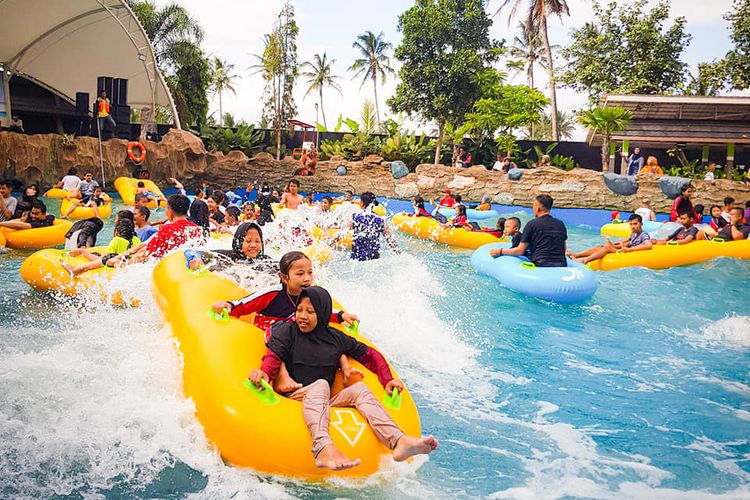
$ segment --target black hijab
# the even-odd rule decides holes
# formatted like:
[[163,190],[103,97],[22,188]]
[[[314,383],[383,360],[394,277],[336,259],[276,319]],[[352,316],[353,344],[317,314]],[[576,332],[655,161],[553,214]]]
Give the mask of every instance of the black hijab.
[[190,213],[189,220],[202,228],[205,232],[209,232],[209,212],[207,204],[203,201],[197,198],[195,198],[190,206]]
[[[26,186],[23,190],[22,195],[18,198],[15,216],[17,218],[21,216],[25,212],[31,211],[35,202],[38,200],[39,191],[39,187],[35,182]],[[32,186],[36,188],[36,195],[32,196],[28,196],[26,192],[28,188],[32,187]]]
[[[228,257],[235,261],[250,261],[267,258],[264,251],[263,233],[261,227],[254,222],[247,222],[240,225],[235,232],[232,242],[232,249],[228,251],[226,250],[218,250],[215,252]],[[261,248],[259,253],[255,259],[251,259],[244,254],[242,249],[245,238],[250,229],[254,229],[258,231],[261,241]]]
[[310,299],[317,316],[317,325],[315,329],[311,334],[329,333],[329,324],[332,311],[332,299],[329,293],[324,288],[316,286],[310,286],[303,289],[298,298],[297,306],[305,296]]

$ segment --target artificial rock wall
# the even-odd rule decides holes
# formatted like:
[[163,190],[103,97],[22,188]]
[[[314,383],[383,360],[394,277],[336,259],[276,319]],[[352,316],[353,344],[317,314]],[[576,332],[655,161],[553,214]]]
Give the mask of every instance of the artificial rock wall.
[[[542,193],[551,194],[557,207],[578,207],[625,210],[637,209],[643,196],[648,197],[654,209],[662,213],[669,210],[671,199],[664,194],[657,175],[643,174],[637,178],[637,192],[628,196],[618,195],[607,186],[601,173],[579,168],[568,172],[553,167],[525,170],[520,180],[509,180],[507,174],[487,170],[482,166],[460,169],[440,165],[422,164],[415,171],[397,180],[391,175],[390,164],[375,156],[369,156],[362,161],[348,162],[338,158],[320,162],[315,176],[299,177],[303,191],[340,192],[351,190],[358,194],[369,189],[377,195],[405,199],[419,194],[427,199],[439,196],[441,190],[448,188],[470,202],[478,202],[486,193],[495,203],[530,206],[535,196]],[[212,187],[235,188],[263,179],[273,185],[281,186],[292,177],[299,163],[289,158],[278,161],[263,152],[249,159],[242,152],[232,152],[227,155],[207,152],[199,138],[185,131],[172,130],[158,143],[146,141],[147,157],[143,166],[151,172],[151,179],[167,188],[165,178],[175,177],[191,188],[207,181]],[[84,137],[67,139],[59,135],[27,135],[0,131],[0,165],[6,177],[15,177],[25,183],[36,182],[47,188],[61,178],[70,167],[77,167],[80,174],[90,169],[100,179],[99,146],[96,138]],[[696,189],[694,203],[721,205],[725,196],[731,196],[743,203],[750,199],[750,184],[725,180],[709,181],[692,181]],[[117,176],[130,176],[134,166],[127,158],[127,141],[113,139],[103,143],[104,173],[108,188]],[[340,165],[346,166],[347,175],[338,175],[336,171]]]

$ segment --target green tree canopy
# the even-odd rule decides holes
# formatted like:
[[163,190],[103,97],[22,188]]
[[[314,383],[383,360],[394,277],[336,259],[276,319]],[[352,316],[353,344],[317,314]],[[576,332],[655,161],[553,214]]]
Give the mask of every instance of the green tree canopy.
[[317,90],[319,94],[320,109],[322,114],[324,127],[327,127],[327,123],[323,105],[323,87],[329,86],[336,90],[341,94],[341,89],[337,81],[339,77],[333,74],[332,66],[336,61],[336,59],[328,59],[326,52],[322,54],[315,54],[313,61],[308,61],[303,64],[304,70],[302,74],[310,85],[304,97]]
[[394,96],[388,100],[389,106],[396,112],[404,112],[411,116],[415,115],[423,121],[435,121],[438,125],[438,139],[436,144],[435,163],[438,163],[446,124],[458,126],[481,95],[481,86],[475,75],[485,70],[497,59],[499,44],[489,38],[489,28],[492,23],[485,11],[482,0],[427,0],[418,2],[399,17],[399,29],[403,34],[403,42],[395,51],[396,58],[403,63],[399,73],[400,80]]
[[643,94],[672,93],[682,88],[686,77],[686,65],[681,59],[681,54],[689,43],[691,36],[685,33],[685,18],[677,17],[669,27],[664,26],[669,19],[669,2],[662,0],[648,12],[645,8],[647,0],[638,0],[632,5],[618,7],[614,1],[605,8],[595,1],[593,7],[596,21],[587,23],[572,32],[572,43],[561,51],[569,63],[559,79],[566,85],[578,91],[588,93],[591,103],[596,102],[603,93],[630,93]]
[[378,124],[380,127],[380,121],[379,106],[377,92],[377,81],[380,76],[381,83],[385,83],[387,74],[395,74],[394,70],[390,65],[390,59],[389,54],[392,48],[392,44],[386,41],[382,31],[376,36],[372,31],[368,31],[358,36],[352,47],[358,50],[361,56],[350,66],[349,71],[355,72],[354,77],[363,76],[361,87],[370,79],[373,84],[376,112]]
[[750,88],[750,0],[735,0],[733,11],[725,15],[725,19],[731,23],[731,39],[734,44],[734,49],[727,54],[725,70],[729,76],[732,87],[742,90]]

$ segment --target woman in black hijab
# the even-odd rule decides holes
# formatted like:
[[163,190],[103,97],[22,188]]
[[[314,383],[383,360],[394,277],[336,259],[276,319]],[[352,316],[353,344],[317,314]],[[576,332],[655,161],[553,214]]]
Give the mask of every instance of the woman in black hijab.
[[355,407],[365,418],[380,441],[391,449],[395,460],[402,461],[416,454],[428,454],[438,448],[437,440],[431,436],[421,438],[405,435],[365,383],[358,382],[345,388],[331,398],[331,388],[342,355],[351,356],[377,375],[380,382],[389,394],[396,388],[402,391],[404,387],[401,381],[394,378],[382,354],[352,337],[328,326],[332,310],[332,299],[325,289],[313,285],[304,289],[299,295],[294,323],[286,323],[274,329],[269,342],[269,348],[263,359],[261,368],[252,371],[249,376],[250,380],[257,385],[263,380],[268,381],[276,377],[283,361],[294,380],[303,386],[290,394],[289,398],[302,402],[303,417],[312,435],[312,450],[317,466],[338,470],[352,468],[360,464],[360,458],[352,460],[335,447],[329,433],[330,407]]
[[17,204],[14,216],[14,218],[21,218],[25,212],[30,212],[34,203],[38,200],[39,189],[37,183],[31,183],[24,190],[22,196],[18,198]]
[[233,237],[231,250],[217,250],[211,251],[185,250],[186,264],[190,269],[199,269],[208,264],[212,271],[222,270],[236,263],[244,263],[249,264],[264,261],[270,265],[270,258],[264,253],[264,246],[262,230],[260,226],[252,221],[239,225]]

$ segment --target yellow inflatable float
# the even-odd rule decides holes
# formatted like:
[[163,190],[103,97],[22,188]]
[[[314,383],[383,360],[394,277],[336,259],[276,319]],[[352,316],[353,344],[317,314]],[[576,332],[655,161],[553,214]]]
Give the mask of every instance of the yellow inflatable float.
[[428,217],[412,217],[405,213],[398,213],[393,216],[393,223],[397,230],[419,238],[451,245],[474,249],[489,243],[496,243],[508,240],[503,238],[499,238],[487,232],[472,231],[462,228],[458,228],[448,229],[441,227],[435,219]]
[[53,198],[63,198],[71,194],[71,191],[64,190],[59,188],[52,188],[43,194],[44,197]]
[[353,239],[353,235],[351,231],[336,228],[324,229],[317,226],[313,226],[312,231],[312,236],[315,240],[324,241],[334,248],[347,249],[351,249]]
[[609,254],[599,260],[590,262],[589,266],[592,270],[607,271],[630,267],[643,267],[657,270],[680,266],[694,265],[707,260],[720,257],[725,257],[741,259],[750,259],[750,240],[744,240],[728,242],[700,240],[683,245],[654,245],[651,250],[647,250],[623,253]]
[[[139,182],[143,182],[146,189],[157,196],[157,198],[164,198],[159,203],[159,207],[163,208],[166,207],[166,203],[164,195],[156,184],[149,180],[141,180],[133,178],[119,177],[114,182],[115,187],[122,199],[124,204],[132,206],[135,201],[135,195],[138,189],[137,185]],[[157,208],[157,201],[150,201],[148,205],[149,208]]]
[[[334,210],[341,206],[355,207],[353,208],[361,209],[360,203],[355,201],[355,202],[344,201],[342,202],[334,202],[329,209]],[[378,205],[373,208],[373,213],[374,213],[384,218],[387,214],[385,206],[381,205]]]
[[5,247],[6,245],[6,238],[4,232],[0,231],[0,247]]
[[[311,437],[303,419],[301,403],[278,396],[267,389],[261,393],[246,379],[250,370],[259,367],[266,350],[263,332],[251,324],[252,317],[218,319],[211,312],[211,304],[219,300],[236,300],[248,294],[230,281],[208,272],[195,273],[187,270],[183,253],[178,251],[158,263],[153,273],[154,293],[158,304],[178,341],[183,357],[183,385],[186,396],[194,401],[198,418],[204,428],[207,437],[217,448],[226,461],[237,466],[248,467],[260,472],[300,478],[320,478],[330,475],[365,476],[374,474],[392,453],[380,443],[362,416],[354,408],[331,408],[331,437],[338,448],[348,456],[362,458],[361,466],[340,472],[317,468],[311,453]],[[407,389],[396,408],[386,408],[406,434],[420,435],[420,421],[415,405]],[[364,381],[380,401],[384,400],[385,393],[376,376],[352,359],[352,364],[365,373]],[[342,386],[340,372],[331,392],[336,393]],[[371,345],[360,333],[346,332]]]
[[37,228],[18,230],[6,228],[0,228],[3,233],[6,240],[6,246],[15,249],[37,249],[46,248],[63,244],[65,241],[65,235],[72,226],[72,222],[61,219],[55,219],[53,226]]
[[[108,284],[117,270],[110,267],[105,267],[85,272],[73,278],[60,264],[61,259],[75,266],[90,262],[82,256],[70,257],[68,251],[56,249],[45,249],[36,252],[27,258],[23,263],[20,269],[20,274],[23,280],[34,289],[41,292],[53,292],[68,296],[79,295],[83,293],[94,293],[104,301],[117,305],[126,305],[135,306],[139,305],[139,301],[135,299],[126,299],[123,291],[109,291]],[[92,247],[88,251],[104,254],[106,247]]]
[[[86,219],[96,217],[93,208],[80,205],[67,217],[71,219]],[[105,219],[110,217],[112,212],[112,202],[110,201],[98,207],[99,219]],[[60,212],[61,216],[66,214],[73,202],[69,200],[63,200],[61,205]]]

